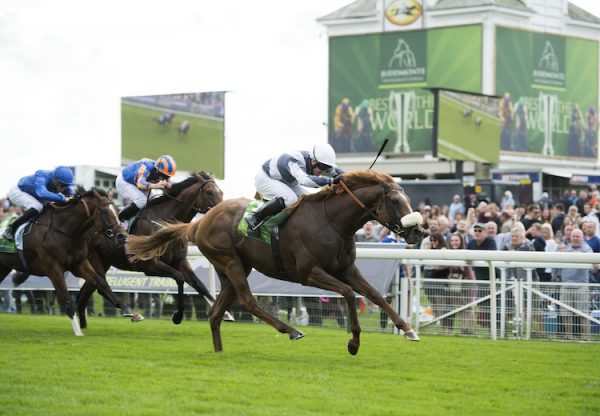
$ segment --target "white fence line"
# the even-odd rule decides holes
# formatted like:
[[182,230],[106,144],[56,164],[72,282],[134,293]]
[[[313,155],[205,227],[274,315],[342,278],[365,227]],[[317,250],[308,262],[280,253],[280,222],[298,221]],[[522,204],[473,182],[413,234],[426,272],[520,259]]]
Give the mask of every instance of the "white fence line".
[[[490,328],[492,340],[497,340],[496,315],[497,308],[496,289],[496,267],[501,268],[520,267],[528,269],[539,268],[563,268],[567,265],[571,268],[591,269],[594,264],[600,264],[600,253],[534,252],[488,250],[436,250],[400,249],[392,246],[384,248],[378,243],[373,243],[373,248],[356,247],[357,258],[380,259],[398,259],[410,264],[420,265],[425,264],[454,265],[463,265],[467,264],[477,267],[488,267],[490,279]],[[398,292],[394,293],[394,304],[397,309],[399,302],[402,307],[400,313],[404,319],[408,319],[409,288],[405,278],[395,286],[400,293],[401,300],[398,296]],[[421,280],[420,271],[417,267],[417,276],[415,280],[415,293],[420,293]],[[188,255],[201,255],[196,246],[189,246]],[[530,269],[527,275],[531,275]],[[211,283],[211,289],[215,285]],[[213,279],[215,274],[211,273]]]

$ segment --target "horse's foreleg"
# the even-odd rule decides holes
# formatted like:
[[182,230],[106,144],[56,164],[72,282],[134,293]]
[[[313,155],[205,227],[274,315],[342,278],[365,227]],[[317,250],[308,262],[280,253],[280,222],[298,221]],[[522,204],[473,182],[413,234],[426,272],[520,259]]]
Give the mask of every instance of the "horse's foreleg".
[[104,276],[99,275],[87,260],[72,268],[72,272],[77,276],[84,279],[94,285],[100,294],[121,310],[122,317],[130,317],[133,322],[140,321],[144,319],[142,315],[132,312],[128,306],[123,302],[121,298],[114,293],[108,284]]
[[349,340],[347,347],[349,353],[353,355],[357,354],[360,347],[360,337],[361,329],[358,320],[358,316],[356,308],[356,298],[354,292],[351,287],[335,278],[327,273],[319,267],[315,266],[307,278],[305,284],[338,293],[344,297],[347,303],[348,309],[348,316],[350,324],[350,329],[352,333],[352,339]]
[[380,307],[389,317],[397,328],[404,331],[404,337],[409,340],[414,341],[420,341],[420,339],[416,333],[407,322],[403,320],[400,316],[389,304],[377,290],[372,286],[368,282],[362,275],[358,268],[354,266],[349,275],[346,276],[346,280],[351,286],[354,291],[364,296]]
[[157,276],[171,277],[176,281],[178,292],[176,298],[177,309],[172,316],[172,322],[179,325],[182,321],[185,307],[184,302],[184,277],[183,273],[161,260],[152,263],[152,268],[145,270],[145,273]]
[[55,267],[47,272],[47,275],[51,281],[55,289],[59,303],[64,309],[71,322],[73,331],[76,336],[83,336],[79,323],[75,314],[75,308],[71,298],[69,295],[64,274],[64,270]]
[[80,323],[80,327],[83,329],[87,328],[87,315],[86,317],[87,304],[91,295],[92,295],[95,290],[94,285],[87,281],[85,281],[78,294],[77,299],[77,309]]

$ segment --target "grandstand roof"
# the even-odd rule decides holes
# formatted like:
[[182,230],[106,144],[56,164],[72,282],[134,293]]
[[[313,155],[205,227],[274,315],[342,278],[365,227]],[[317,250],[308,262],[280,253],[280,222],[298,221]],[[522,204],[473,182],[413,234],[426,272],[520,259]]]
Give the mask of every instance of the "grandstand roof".
[[[378,0],[356,0],[348,5],[317,19],[318,22],[323,22],[335,20],[343,20],[373,18],[377,16],[377,6]],[[434,6],[426,8],[430,10],[439,10],[488,6],[492,6],[520,10],[528,12],[534,12],[521,0],[438,0]],[[569,2],[568,5],[568,15],[571,19],[576,20],[594,23],[600,23],[600,18]]]

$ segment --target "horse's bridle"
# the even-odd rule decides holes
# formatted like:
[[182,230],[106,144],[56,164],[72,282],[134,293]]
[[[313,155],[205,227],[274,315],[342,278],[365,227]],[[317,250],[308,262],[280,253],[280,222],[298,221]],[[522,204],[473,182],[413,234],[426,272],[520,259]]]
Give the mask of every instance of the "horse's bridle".
[[[196,207],[193,202],[189,204],[183,201],[176,197],[174,197],[165,192],[164,195],[165,195],[169,198],[178,202],[185,205],[188,209],[196,213],[196,214],[201,213],[205,213],[209,210],[207,209],[204,210]],[[212,179],[202,179],[202,181],[200,185],[200,192],[204,192],[204,188],[207,184],[216,182]]]
[[397,189],[392,189],[390,185],[384,182],[382,183],[383,189],[381,203],[374,212],[369,209],[350,189],[344,182],[342,179],[339,183],[344,191],[348,194],[357,205],[369,214],[370,218],[376,220],[383,225],[389,230],[399,235],[405,230],[400,224],[393,224],[389,222],[384,222],[379,218],[379,214],[384,204],[391,218],[391,213],[395,211],[392,205],[391,198],[387,195],[394,192],[401,192]]
[[[102,222],[103,228],[101,234],[107,238],[110,239],[116,238],[119,244],[125,241],[119,241],[119,237],[120,233],[117,232],[113,229],[122,225],[118,221],[114,223],[110,223],[103,215],[99,215]],[[108,207],[112,203],[108,202],[104,204],[99,204],[99,208],[98,213],[102,209]],[[98,234],[99,232],[95,230],[94,234]]]
[[[81,198],[76,200],[76,203],[81,202],[84,206],[87,218],[83,223],[80,228],[81,231],[77,232],[76,235],[72,235],[52,226],[51,228],[52,218],[46,228],[53,230],[74,240],[80,238],[83,231],[87,228],[88,224],[94,220],[95,216],[99,214],[101,209],[103,209],[109,206],[110,202],[102,204],[98,203],[98,210],[93,215],[88,204],[85,199]],[[110,239],[118,237],[118,233],[114,232],[115,227],[121,225],[117,223],[110,224],[101,214],[100,216],[103,227],[102,234]],[[57,210],[61,210],[69,207],[72,204],[61,206],[51,203],[52,207]],[[45,224],[40,224],[36,222],[37,225],[43,225]],[[98,234],[98,231],[94,232]]]

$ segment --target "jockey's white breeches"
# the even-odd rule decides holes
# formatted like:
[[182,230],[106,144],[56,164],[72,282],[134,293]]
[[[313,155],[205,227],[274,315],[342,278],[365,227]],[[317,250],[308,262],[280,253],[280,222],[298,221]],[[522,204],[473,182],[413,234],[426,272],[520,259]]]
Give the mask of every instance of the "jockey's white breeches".
[[297,201],[299,196],[311,193],[306,189],[299,185],[291,187],[283,182],[269,177],[261,168],[255,176],[255,185],[258,192],[262,195],[263,199],[270,200],[281,196],[284,200],[286,208],[288,207]]
[[37,199],[33,196],[27,193],[22,191],[18,186],[14,186],[8,193],[8,197],[11,203],[17,206],[21,206],[26,210],[33,208],[38,212],[42,212],[43,208],[43,204]]
[[139,209],[143,208],[147,204],[148,196],[150,191],[144,191],[140,190],[137,186],[129,183],[124,180],[121,173],[116,177],[116,188],[119,195],[123,201],[125,206],[130,203],[134,203]]

